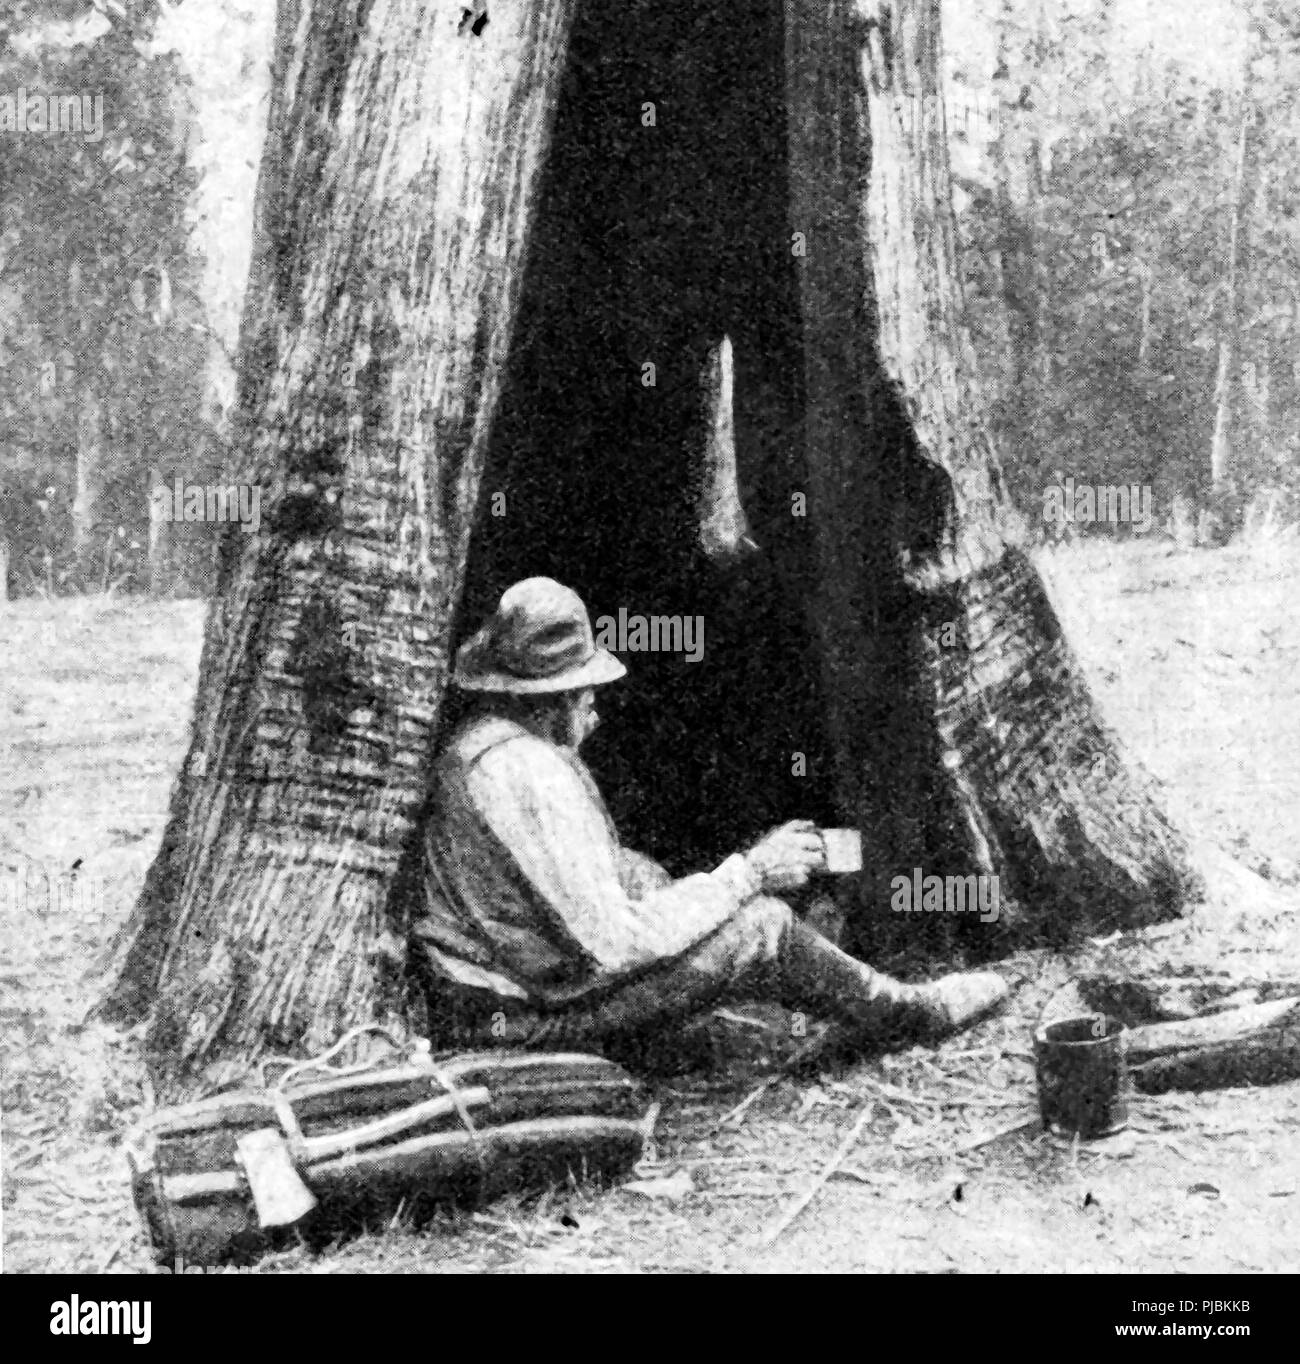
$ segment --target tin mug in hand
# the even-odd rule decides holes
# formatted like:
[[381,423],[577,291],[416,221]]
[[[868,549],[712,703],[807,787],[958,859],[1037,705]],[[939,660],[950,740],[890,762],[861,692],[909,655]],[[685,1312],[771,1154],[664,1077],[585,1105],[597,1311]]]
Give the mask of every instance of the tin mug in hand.
[[837,875],[859,872],[863,867],[861,832],[855,829],[822,829],[820,833],[825,849],[826,872]]

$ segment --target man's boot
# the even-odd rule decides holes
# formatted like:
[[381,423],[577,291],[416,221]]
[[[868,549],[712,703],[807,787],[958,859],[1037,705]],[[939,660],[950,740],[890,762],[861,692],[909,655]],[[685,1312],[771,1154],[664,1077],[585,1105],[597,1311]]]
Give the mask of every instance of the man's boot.
[[928,984],[908,985],[877,971],[840,950],[815,931],[796,921],[787,935],[780,958],[782,1003],[787,1007],[825,1013],[843,1024],[850,1049],[883,1049],[911,1043],[931,1044],[978,1021],[1001,1005],[1009,993],[1006,983],[994,972],[954,973]]

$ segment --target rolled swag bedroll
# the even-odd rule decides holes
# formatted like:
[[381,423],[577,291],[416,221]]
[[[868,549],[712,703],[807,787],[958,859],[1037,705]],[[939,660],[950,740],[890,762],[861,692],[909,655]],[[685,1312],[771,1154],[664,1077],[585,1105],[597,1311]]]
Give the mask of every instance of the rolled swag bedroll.
[[[360,1022],[404,1020],[402,865],[416,839],[430,764],[444,727],[452,647],[513,579],[546,573],[577,589],[593,614],[703,617],[708,644],[696,662],[671,651],[635,653],[592,760],[624,837],[681,872],[794,815],[863,831],[867,866],[848,893],[849,947],[880,954],[890,932],[923,924],[986,952],[1009,934],[1058,939],[1083,926],[1134,924],[1175,913],[1196,887],[1181,844],[1096,710],[1037,575],[1015,540],[960,313],[940,90],[938,1],[759,0],[737,16],[715,0],[491,0],[470,24],[460,0],[281,0],[269,131],[258,190],[255,259],[241,341],[237,482],[263,489],[257,533],[227,529],[220,589],[208,616],[190,748],[104,1011],[117,1020],[148,1018],[148,1054],[163,1099],[238,1079],[265,1053],[317,1053]],[[729,553],[704,552],[699,509],[715,435],[722,338],[734,359],[729,408],[746,538]],[[999,877],[999,917],[891,915],[891,880],[924,874]]]

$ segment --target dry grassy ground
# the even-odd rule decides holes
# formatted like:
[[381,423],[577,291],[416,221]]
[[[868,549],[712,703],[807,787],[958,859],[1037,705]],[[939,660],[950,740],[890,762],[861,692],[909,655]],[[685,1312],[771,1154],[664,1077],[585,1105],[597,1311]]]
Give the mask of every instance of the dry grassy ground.
[[[1246,876],[1182,923],[1108,945],[1086,944],[1068,958],[1028,954],[1004,965],[1017,986],[1011,1011],[934,1052],[916,1051],[814,1079],[774,1082],[736,1119],[718,1121],[763,1081],[770,1038],[738,1029],[727,1071],[661,1084],[657,1151],[642,1173],[657,1193],[565,1190],[365,1236],[317,1257],[300,1248],[263,1263],[260,1269],[329,1272],[495,1268],[519,1270],[1294,1270],[1300,1267],[1300,1085],[1139,1099],[1129,1133],[1081,1148],[1035,1132],[1030,1033],[1047,997],[1081,964],[1254,983],[1300,980],[1295,853],[1300,824],[1299,550],[1294,545],[1191,552],[1145,543],[1131,549],[1079,546],[1044,558],[1067,627],[1115,724],[1166,786],[1170,807],[1195,836],[1221,840],[1282,892]],[[6,1269],[145,1270],[151,1263],[130,1207],[119,1137],[146,1101],[133,1041],[76,1025],[89,996],[88,970],[129,908],[161,831],[172,772],[181,759],[200,642],[200,606],[70,601],[14,604],[0,618],[5,756],[0,769],[0,877],[77,868],[77,892],[50,907],[39,896],[3,906],[3,1233]],[[766,1234],[870,1107],[871,1115],[840,1173],[774,1241]],[[1024,1130],[978,1146],[975,1142],[1026,1122]]]

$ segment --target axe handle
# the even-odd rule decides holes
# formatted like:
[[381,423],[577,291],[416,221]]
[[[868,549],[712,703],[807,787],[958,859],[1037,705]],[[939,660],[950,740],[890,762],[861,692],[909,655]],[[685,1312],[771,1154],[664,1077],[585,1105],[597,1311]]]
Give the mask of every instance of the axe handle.
[[457,1101],[466,1108],[473,1109],[490,1104],[491,1096],[487,1087],[473,1087],[459,1091],[458,1096],[443,1095],[391,1114],[363,1126],[304,1139],[302,1157],[307,1164],[340,1156],[388,1139],[420,1124],[458,1112]]

